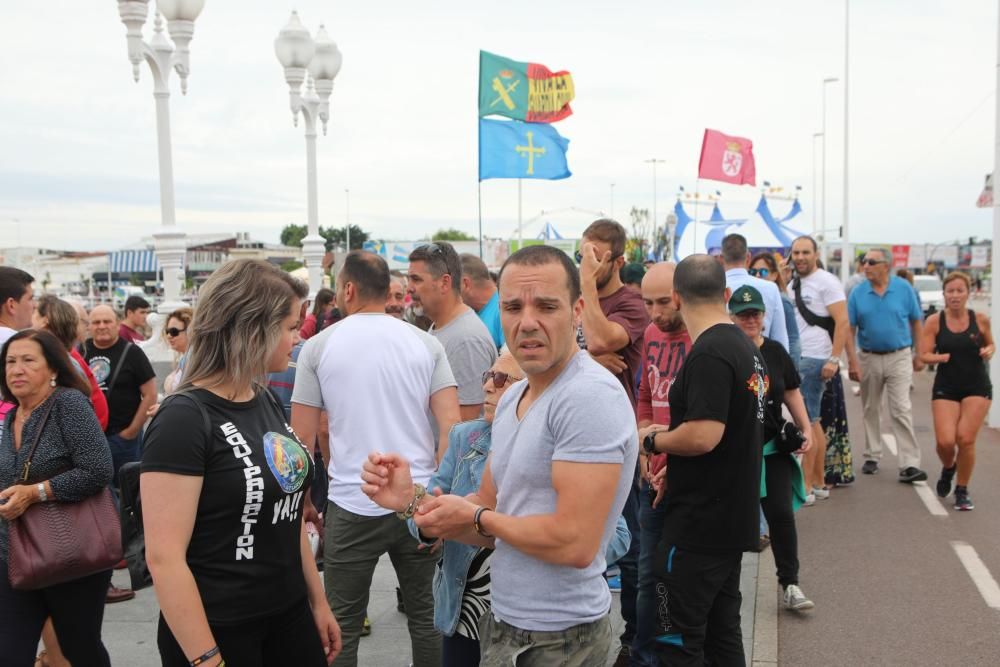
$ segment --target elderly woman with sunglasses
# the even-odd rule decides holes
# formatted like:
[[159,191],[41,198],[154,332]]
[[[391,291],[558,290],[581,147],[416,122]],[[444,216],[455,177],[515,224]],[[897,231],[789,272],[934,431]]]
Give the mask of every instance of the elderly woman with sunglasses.
[[[435,626],[443,635],[442,667],[460,667],[479,664],[480,656],[478,622],[490,609],[490,577],[489,560],[494,550],[445,540],[442,560],[434,578]],[[500,356],[483,377],[483,387],[485,394],[483,418],[456,424],[449,433],[449,446],[437,472],[428,485],[429,493],[438,489],[445,494],[467,495],[478,491],[491,446],[491,429],[498,401],[513,383],[523,379],[523,373],[512,355],[504,348]],[[629,549],[630,535],[623,519],[619,517],[616,533],[608,545],[607,558],[609,564],[617,560]],[[423,538],[411,517],[408,521],[411,533],[421,543],[418,548],[436,548],[436,540]],[[380,453],[371,453],[364,470],[382,465]],[[370,495],[380,487],[368,485],[367,472],[362,475],[366,480],[363,490]],[[412,513],[410,507],[402,508],[408,499],[398,507],[386,507],[404,511],[400,516]],[[412,482],[405,485],[412,489]]]

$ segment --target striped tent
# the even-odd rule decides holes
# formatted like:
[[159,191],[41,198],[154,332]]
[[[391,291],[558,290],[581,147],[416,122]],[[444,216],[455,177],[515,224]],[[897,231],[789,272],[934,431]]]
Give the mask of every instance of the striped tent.
[[115,274],[126,273],[158,273],[160,268],[154,252],[150,250],[128,250],[109,253],[109,262],[110,272]]

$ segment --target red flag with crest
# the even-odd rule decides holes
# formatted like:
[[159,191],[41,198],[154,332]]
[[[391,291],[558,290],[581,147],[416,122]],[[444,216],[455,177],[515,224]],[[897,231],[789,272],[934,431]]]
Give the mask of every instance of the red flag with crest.
[[752,149],[754,144],[749,139],[727,135],[715,130],[706,129],[699,163],[699,178],[720,181],[740,185],[744,184],[755,185],[755,164]]

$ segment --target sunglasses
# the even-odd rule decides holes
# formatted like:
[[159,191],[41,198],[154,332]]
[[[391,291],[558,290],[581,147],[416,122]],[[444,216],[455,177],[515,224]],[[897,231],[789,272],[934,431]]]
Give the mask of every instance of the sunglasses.
[[[581,251],[577,250],[574,254],[574,258],[577,264],[581,264],[583,259],[583,255]],[[611,257],[610,256],[609,261],[613,261],[623,255],[615,255]]]
[[887,260],[880,260],[864,258],[861,263],[864,265],[874,266],[887,263]]
[[762,268],[756,269],[752,268],[747,271],[751,276],[763,278],[767,278],[770,274],[770,269],[766,268]]
[[504,372],[490,370],[483,373],[483,384],[486,384],[492,377],[493,384],[496,389],[501,389],[505,387],[508,382],[514,382],[523,379]]
[[179,329],[175,327],[170,327],[165,330],[166,335],[173,338],[178,336],[186,331],[186,329]]

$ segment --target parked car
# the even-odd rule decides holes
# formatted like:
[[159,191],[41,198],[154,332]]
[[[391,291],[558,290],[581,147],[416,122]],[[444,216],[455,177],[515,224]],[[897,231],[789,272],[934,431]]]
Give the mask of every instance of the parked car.
[[914,277],[914,287],[918,292],[921,308],[926,316],[938,311],[943,310],[945,306],[942,280],[936,275],[918,275]]

